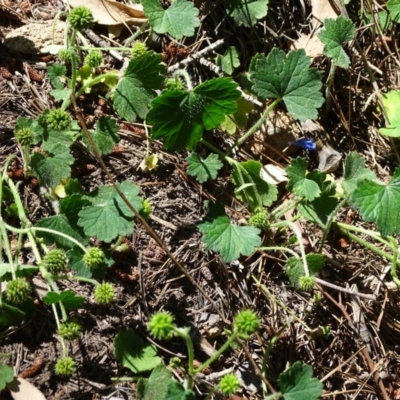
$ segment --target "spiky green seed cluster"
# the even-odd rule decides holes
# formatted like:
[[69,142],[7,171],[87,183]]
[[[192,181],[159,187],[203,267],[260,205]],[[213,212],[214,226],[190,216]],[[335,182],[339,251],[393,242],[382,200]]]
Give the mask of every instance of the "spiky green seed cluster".
[[146,199],[145,198],[142,202],[142,208],[140,211],[140,215],[145,219],[147,219],[149,217],[153,210],[152,209],[152,205],[150,201]]
[[110,303],[114,300],[115,296],[115,293],[113,285],[109,283],[103,283],[98,285],[97,285],[95,289],[94,294],[95,301],[99,304],[106,305]]
[[71,10],[68,16],[68,21],[71,27],[79,31],[90,28],[94,24],[94,20],[93,15],[90,9],[84,6],[79,6]]
[[65,378],[71,376],[76,370],[76,364],[74,360],[70,357],[67,356],[62,358],[57,361],[55,367],[55,371],[56,375],[60,376]]
[[154,314],[149,323],[149,328],[150,332],[155,338],[160,340],[163,339],[169,339],[173,337],[175,327],[174,318],[171,314],[164,312],[161,312]]
[[85,264],[89,269],[94,270],[98,268],[104,262],[105,256],[104,252],[100,249],[96,247],[94,247],[89,249],[87,253],[83,256],[83,260]]
[[258,228],[262,230],[266,230],[268,226],[269,221],[268,219],[268,215],[266,211],[262,210],[262,211],[256,213],[251,216],[249,220],[249,224]]
[[238,379],[235,375],[231,374],[226,374],[221,380],[218,385],[221,392],[226,395],[229,396],[233,395],[239,388],[240,387],[240,383]]
[[59,59],[65,63],[70,63],[72,58],[73,52],[75,50],[69,49],[61,49],[58,53],[58,55]]
[[46,119],[46,123],[49,130],[61,131],[65,130],[70,127],[72,121],[70,116],[67,112],[60,109],[57,109],[49,111],[45,117]]
[[178,78],[169,78],[165,80],[164,85],[166,89],[167,90],[176,91],[180,91],[185,89],[183,82]]
[[33,131],[30,128],[27,127],[19,129],[15,132],[15,136],[21,146],[29,146],[33,143],[34,139],[34,135]]
[[85,60],[85,64],[91,67],[92,68],[96,68],[100,66],[102,64],[103,60],[102,54],[100,51],[94,50],[96,51],[92,51],[86,56]]
[[136,58],[141,57],[146,54],[147,50],[147,48],[145,44],[141,42],[138,41],[133,44],[131,52],[133,58]]
[[59,249],[54,249],[44,256],[42,260],[42,266],[48,271],[52,274],[59,274],[64,272],[67,270],[68,262],[68,258],[65,252]]
[[8,282],[6,290],[6,298],[9,302],[17,305],[22,303],[28,299],[31,291],[31,288],[29,284],[24,278],[18,278],[9,282]]
[[58,332],[61,337],[67,340],[73,340],[78,339],[81,331],[81,326],[77,323],[73,321],[67,321],[60,324],[60,326]]
[[247,338],[253,334],[259,329],[260,325],[260,320],[254,312],[250,310],[242,310],[235,318],[234,323],[235,329],[238,333],[241,338]]
[[306,291],[310,291],[314,288],[315,284],[315,277],[311,276],[301,276],[299,279],[298,284],[300,289]]

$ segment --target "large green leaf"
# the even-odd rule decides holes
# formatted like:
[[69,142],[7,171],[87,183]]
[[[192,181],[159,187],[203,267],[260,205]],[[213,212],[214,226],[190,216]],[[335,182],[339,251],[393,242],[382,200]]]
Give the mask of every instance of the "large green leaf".
[[252,27],[256,24],[258,20],[266,16],[268,11],[268,6],[269,0],[232,0],[225,2],[228,15],[230,15],[238,26]]

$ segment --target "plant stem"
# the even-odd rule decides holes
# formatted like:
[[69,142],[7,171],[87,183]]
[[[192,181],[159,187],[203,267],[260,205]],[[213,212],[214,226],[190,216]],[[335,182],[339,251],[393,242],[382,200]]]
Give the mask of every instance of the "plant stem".
[[393,280],[400,289],[400,281],[397,274],[398,251],[398,244],[396,240],[392,237],[390,235],[389,240],[391,241],[393,250],[393,258],[391,266],[391,273]]
[[103,81],[107,78],[114,78],[118,79],[118,74],[114,72],[110,72],[95,77],[88,81],[80,88],[78,92],[76,92],[75,97],[79,97],[82,94],[89,88]]
[[186,85],[186,87],[188,91],[192,91],[193,89],[192,83],[189,75],[187,71],[179,69],[180,70],[175,71],[174,76],[181,76],[184,78]]
[[241,137],[227,150],[226,155],[230,154],[234,148],[239,146],[243,143],[260,128],[267,118],[272,109],[279,103],[281,99],[275,99],[265,110],[259,120]]

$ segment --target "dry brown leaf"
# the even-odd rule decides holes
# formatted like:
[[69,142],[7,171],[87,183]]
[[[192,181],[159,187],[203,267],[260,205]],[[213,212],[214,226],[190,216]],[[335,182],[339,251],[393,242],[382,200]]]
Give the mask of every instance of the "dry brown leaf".
[[291,45],[295,49],[299,49],[303,48],[308,56],[313,60],[316,57],[322,55],[324,45],[315,33],[312,37],[311,35],[301,34],[301,37]]
[[11,383],[7,385],[7,389],[10,391],[11,395],[14,400],[46,400],[45,396],[39,390],[26,380],[17,376]]
[[330,1],[326,0],[311,0],[313,19],[312,25],[314,29],[325,19],[328,18],[335,19],[337,18],[337,14],[334,9],[331,5]]
[[95,21],[102,25],[107,25],[109,33],[111,33],[115,36],[118,36],[123,28],[130,25],[141,26],[147,19],[143,11],[142,5],[136,4],[128,5],[111,0],[68,0],[71,7],[85,6],[91,10]]

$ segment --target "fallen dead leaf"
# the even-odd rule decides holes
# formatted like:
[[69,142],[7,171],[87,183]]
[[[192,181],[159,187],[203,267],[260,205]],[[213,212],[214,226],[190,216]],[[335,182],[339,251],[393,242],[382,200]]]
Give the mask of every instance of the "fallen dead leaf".
[[11,383],[7,385],[7,389],[10,391],[11,395],[14,400],[46,400],[45,396],[39,390],[26,380],[17,376]]
[[320,1],[322,0],[311,0],[313,19],[312,25],[314,29],[321,24],[324,19],[328,18],[335,19],[337,18],[337,14],[334,9],[331,5],[330,1],[326,0]]
[[305,51],[307,56],[309,56],[312,60],[316,57],[322,55],[323,51],[324,45],[321,41],[316,34],[314,35],[301,34],[300,38],[295,41],[292,45],[293,49],[299,49],[303,48]]
[[129,5],[110,0],[68,0],[71,7],[85,6],[91,10],[95,21],[99,24],[108,26],[109,35],[118,36],[124,27],[133,25],[137,26],[141,26],[147,19],[143,11],[142,5],[136,4]]

